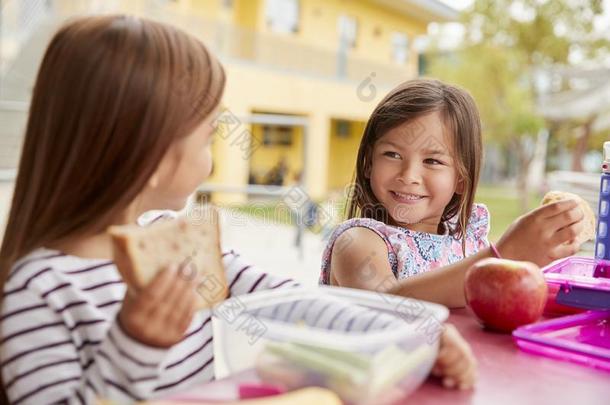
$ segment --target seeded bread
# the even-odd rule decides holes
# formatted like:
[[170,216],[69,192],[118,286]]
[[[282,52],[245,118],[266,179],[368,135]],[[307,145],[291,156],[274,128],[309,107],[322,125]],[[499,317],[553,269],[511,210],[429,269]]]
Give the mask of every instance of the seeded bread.
[[584,220],[583,218],[584,227],[583,231],[575,238],[575,241],[580,244],[595,238],[596,232],[596,217],[588,202],[581,197],[573,193],[557,191],[549,191],[544,197],[541,204],[544,205],[558,201],[569,199],[576,200],[584,214]]
[[202,309],[210,307],[226,298],[228,289],[221,256],[218,211],[210,205],[198,209],[189,211],[188,215],[171,220],[156,222],[146,227],[131,225],[110,227],[108,231],[113,240],[114,260],[128,287],[136,291],[140,290],[150,282],[158,272],[168,268],[171,264],[179,265],[184,276],[197,278],[198,308]]

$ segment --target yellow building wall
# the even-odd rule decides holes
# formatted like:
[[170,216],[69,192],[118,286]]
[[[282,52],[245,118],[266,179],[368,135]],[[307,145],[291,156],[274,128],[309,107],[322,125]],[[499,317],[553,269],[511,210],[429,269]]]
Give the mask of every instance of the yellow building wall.
[[264,19],[264,8],[265,0],[233,0],[232,7],[227,7],[223,4],[223,0],[179,0],[174,2],[169,2],[169,7],[177,10],[184,11],[191,15],[196,15],[208,20],[220,20],[234,24],[237,26],[251,30],[258,30],[258,27],[262,26]]
[[[150,18],[178,26],[196,34],[206,31],[200,25],[207,25],[211,21],[229,23],[233,21],[233,10],[223,6],[222,0],[181,0],[171,1],[131,0],[105,0],[96,6],[91,4],[92,0],[63,0],[53,2],[53,8],[58,16],[69,16],[96,13],[115,13],[128,14]],[[252,0],[255,2],[260,0]]]
[[164,4],[168,9],[168,10],[185,14],[201,16],[212,19],[219,18],[223,11],[222,0],[178,0],[176,1],[169,1]]
[[[212,145],[213,171],[210,177],[206,180],[206,184],[213,185],[243,187],[248,184],[248,180],[250,153],[249,143],[251,131],[251,126],[242,124],[231,130],[225,125],[219,125]],[[247,196],[243,194],[231,192],[215,192],[212,197],[212,201],[216,203],[242,203],[247,201]],[[238,116],[242,116],[246,114],[246,110],[239,110],[239,106],[236,102],[230,112]]]
[[[299,31],[293,34],[275,34],[295,43],[334,53],[338,50],[339,43],[338,24],[339,16],[344,15],[355,17],[358,22],[357,46],[349,51],[350,56],[384,64],[393,64],[391,36],[394,31],[402,32],[408,34],[411,46],[415,36],[426,33],[427,23],[404,15],[374,2],[366,0],[300,0]],[[144,15],[151,14],[155,17],[172,22],[172,13],[189,17],[200,17],[204,20],[230,22],[247,30],[242,35],[247,36],[248,30],[272,34],[265,21],[266,0],[234,0],[232,7],[225,7],[222,0],[181,0],[164,2],[160,5],[149,0],[131,0],[129,1],[109,1],[104,6],[110,9],[116,8],[123,12]],[[84,4],[82,0],[63,0],[54,6],[62,12],[67,12],[81,10]],[[417,55],[412,51],[406,68],[413,70],[417,63]],[[188,25],[195,29],[198,23],[192,20]]]
[[109,0],[101,4],[92,6],[90,1],[80,0],[62,0],[53,2],[53,10],[60,16],[70,16],[88,14],[92,12],[117,12],[126,14],[143,15],[146,11],[151,9],[151,6],[144,0],[135,0],[124,2],[117,0]]
[[[332,116],[364,123],[381,98],[391,89],[378,83],[374,96],[364,101],[356,96],[354,83],[348,82],[324,80],[293,74],[279,74],[271,69],[249,65],[226,64],[227,84],[224,100],[224,104],[237,116],[246,115],[253,111],[269,111],[294,114],[308,118],[309,126],[303,140],[307,162],[304,166],[305,182],[306,190],[313,199],[324,198],[331,184],[339,184],[344,178],[350,178],[354,163],[331,152],[330,134]],[[214,148],[216,161],[213,181],[220,184],[233,185],[247,185],[250,168],[250,159],[244,159],[244,153],[240,145],[240,138],[237,130],[233,135],[216,141]],[[219,193],[214,197],[218,201],[228,202],[245,201],[245,196]],[[341,165],[341,169],[337,171],[337,178],[329,179],[329,161],[333,167]],[[355,139],[353,145],[339,145],[339,151],[357,150]]]
[[233,22],[237,26],[251,30],[257,30],[259,26],[261,26],[264,20],[264,8],[265,0],[234,0]]
[[[376,3],[369,1],[339,0],[300,0],[299,31],[294,34],[283,34],[283,36],[291,38],[300,44],[325,49],[331,52],[337,52],[339,45],[338,20],[341,14],[356,18],[358,23],[356,47],[350,50],[349,55],[355,57],[383,63],[393,63],[391,35],[395,31],[407,34],[410,40],[411,52],[406,68],[413,70],[417,65],[417,54],[413,51],[412,44],[415,36],[426,33],[427,23],[401,14]],[[260,28],[260,32],[271,32],[264,22]]]
[[[227,84],[224,103],[235,116],[247,116],[253,111],[270,111],[307,117],[310,123],[306,134],[299,130],[294,145],[302,144],[308,161],[303,163],[301,147],[281,148],[261,148],[251,155],[246,143],[253,130],[255,137],[258,128],[243,124],[228,137],[219,137],[213,145],[214,171],[209,183],[243,187],[247,184],[250,170],[269,170],[284,154],[291,169],[288,180],[303,167],[307,193],[314,199],[323,198],[329,189],[341,187],[351,180],[362,125],[380,99],[389,91],[391,86],[383,83],[383,70],[364,70],[377,72],[377,78],[373,80],[374,94],[364,99],[358,96],[359,81],[336,80],[329,76],[322,78],[306,73],[293,73],[251,63],[225,61]],[[234,25],[241,31],[230,40],[227,35],[221,37],[227,41],[222,47],[239,47],[246,58],[261,51],[261,45],[250,33],[257,32],[265,38],[283,38],[287,45],[281,48],[283,57],[300,56],[299,60],[316,65],[329,62],[331,74],[339,43],[338,24],[339,16],[343,14],[357,18],[358,24],[357,46],[348,55],[380,66],[396,66],[392,61],[391,34],[395,31],[408,33],[412,44],[414,36],[425,32],[426,23],[408,17],[368,0],[300,0],[299,29],[298,33],[280,35],[269,32],[265,19],[265,0],[234,0],[231,8],[225,7],[222,0],[180,0],[153,7],[154,16],[192,31],[206,41],[214,41],[219,35],[214,29],[216,23]],[[332,117],[355,121],[353,138],[343,139],[333,136]],[[145,0],[121,2],[122,11],[151,17],[151,4]],[[215,200],[227,202],[244,202],[247,196],[234,193],[214,193]],[[417,57],[413,52],[405,69],[405,77],[415,77]],[[265,45],[277,51],[276,42],[268,41]],[[72,1],[66,0],[68,10]],[[322,56],[329,61],[321,62]]]
[[330,163],[328,169],[328,190],[344,189],[352,180],[356,165],[356,158],[360,142],[366,123],[362,121],[351,121],[350,130],[348,137],[341,137],[337,136],[337,129],[336,122],[334,119],[331,124],[331,129],[329,137],[329,153]]
[[[237,116],[247,116],[253,111],[269,111],[299,115],[308,118],[310,124],[305,135],[300,129],[294,145],[302,144],[308,161],[303,163],[301,150],[296,146],[286,149],[261,147],[252,157],[245,142],[253,130],[256,136],[257,128],[245,125],[226,138],[219,137],[213,145],[214,159],[214,173],[209,182],[242,187],[248,183],[250,169],[269,169],[284,153],[293,172],[289,177],[303,167],[307,191],[313,199],[323,198],[329,189],[340,187],[350,181],[355,165],[354,161],[363,125],[379,100],[391,89],[383,83],[382,70],[365,70],[378,73],[373,83],[375,93],[365,99],[358,96],[359,81],[337,80],[330,75],[316,77],[309,73],[293,73],[267,66],[225,60],[227,83],[224,104]],[[341,14],[356,17],[358,24],[357,46],[349,52],[350,56],[382,65],[393,66],[391,36],[394,31],[407,33],[412,44],[415,36],[425,33],[427,23],[409,17],[368,0],[300,0],[299,31],[293,34],[278,35],[270,32],[265,21],[265,0],[234,0],[231,8],[225,7],[223,0],[182,0],[162,2],[108,0],[112,4],[119,4],[122,12],[157,17],[192,31],[208,42],[227,37],[216,31],[214,23],[232,24],[242,30],[241,34],[228,41],[223,47],[234,47],[232,41],[239,43],[245,55],[261,52],[259,40],[248,33],[257,32],[265,37],[282,37],[289,46],[282,48],[282,56],[292,58],[293,53],[283,53],[284,49],[289,49],[306,62],[316,65],[321,64],[319,50],[326,54],[331,64],[331,74],[339,44],[338,21]],[[333,136],[332,117],[352,120],[358,124],[352,126],[353,137],[343,139]],[[414,77],[417,72],[417,55],[412,51],[406,68],[406,77]],[[244,201],[246,196],[233,193],[216,193],[215,198],[222,201]],[[76,9],[83,4],[81,0],[64,0],[56,3],[66,12]],[[277,52],[276,42],[269,41],[268,46]],[[252,42],[245,47],[243,42]]]

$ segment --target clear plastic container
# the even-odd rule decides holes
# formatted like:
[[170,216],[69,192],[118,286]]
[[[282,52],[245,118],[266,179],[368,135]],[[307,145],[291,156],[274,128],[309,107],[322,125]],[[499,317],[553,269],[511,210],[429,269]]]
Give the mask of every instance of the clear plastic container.
[[437,356],[439,339],[443,324],[448,316],[448,309],[440,305],[376,292],[332,287],[320,287],[313,289],[299,287],[259,292],[232,298],[214,309],[214,328],[220,339],[215,340],[224,367],[231,373],[253,368],[264,382],[281,386],[289,390],[313,385],[329,388],[337,393],[348,404],[388,404],[404,398],[416,389],[428,375]]

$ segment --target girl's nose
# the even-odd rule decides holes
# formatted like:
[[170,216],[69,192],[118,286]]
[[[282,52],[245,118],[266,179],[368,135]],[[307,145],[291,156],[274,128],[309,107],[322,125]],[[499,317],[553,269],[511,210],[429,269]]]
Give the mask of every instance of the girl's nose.
[[398,177],[398,181],[407,184],[421,184],[421,174],[419,168],[416,164],[406,164],[403,168]]

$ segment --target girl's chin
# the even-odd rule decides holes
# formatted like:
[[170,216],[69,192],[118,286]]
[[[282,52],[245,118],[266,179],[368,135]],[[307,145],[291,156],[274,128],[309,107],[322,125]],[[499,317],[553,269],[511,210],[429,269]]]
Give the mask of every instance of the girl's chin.
[[389,213],[392,218],[398,222],[405,223],[412,223],[417,222],[421,219],[421,215],[416,215],[419,213],[414,212],[415,208],[414,207],[396,206]]
[[189,197],[188,197],[181,200],[175,202],[175,204],[173,204],[173,206],[172,210],[177,211],[179,211],[185,209],[189,203]]
[[420,223],[418,220],[410,218],[397,218],[399,219],[394,219],[394,221],[398,226],[405,227],[410,227],[416,225]]
[[409,227],[413,225],[416,225],[421,223],[423,219],[423,215],[413,215],[416,213],[407,214],[403,212],[398,211],[393,214],[391,212],[389,213],[392,221],[396,225],[404,227]]

